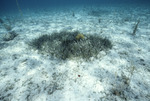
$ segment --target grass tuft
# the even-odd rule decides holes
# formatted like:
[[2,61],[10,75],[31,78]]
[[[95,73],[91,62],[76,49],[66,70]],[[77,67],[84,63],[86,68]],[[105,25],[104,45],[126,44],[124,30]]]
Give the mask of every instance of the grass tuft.
[[100,36],[94,35],[85,35],[80,33],[79,31],[71,32],[61,31],[63,32],[57,33],[53,33],[50,35],[42,35],[39,37],[33,40],[32,41],[30,44],[34,49],[39,50],[39,52],[53,56],[64,60],[70,58],[68,59],[74,58],[78,58],[89,59],[91,57],[96,57],[100,51],[104,50],[105,52],[108,48],[109,50],[112,46],[111,42],[107,39],[101,38]]

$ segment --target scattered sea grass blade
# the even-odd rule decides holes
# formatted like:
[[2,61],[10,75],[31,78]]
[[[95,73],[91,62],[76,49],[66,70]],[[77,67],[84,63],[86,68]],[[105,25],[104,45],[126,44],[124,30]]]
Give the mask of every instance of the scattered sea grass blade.
[[2,19],[0,17],[0,23],[3,24],[4,23]]
[[16,0],[16,3],[19,11],[21,15],[22,17],[23,15],[23,14],[18,2],[18,0]]
[[12,29],[11,25],[3,24],[4,28],[8,31],[11,31]]
[[12,29],[11,25],[6,24],[0,17],[0,24],[7,30],[5,31],[9,31],[8,32],[12,30]]
[[138,21],[134,28],[132,35],[135,35],[139,24],[140,22],[140,20],[138,20]]

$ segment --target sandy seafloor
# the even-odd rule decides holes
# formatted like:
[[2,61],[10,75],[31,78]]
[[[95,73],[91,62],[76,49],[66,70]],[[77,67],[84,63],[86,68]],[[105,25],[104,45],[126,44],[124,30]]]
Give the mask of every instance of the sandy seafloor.
[[[4,41],[3,38],[7,32],[4,27],[0,23],[0,101],[150,101],[150,8],[137,6],[133,7],[123,7],[118,7],[79,7],[59,9],[27,10],[23,10],[23,15],[21,18],[18,13],[14,14],[10,13],[1,14],[0,18],[4,20],[6,24],[8,19],[10,23],[11,21],[12,30],[16,32],[19,35],[10,41]],[[99,55],[102,58],[91,58],[89,62],[81,59],[65,60],[55,59],[50,56],[42,55],[38,51],[31,48],[28,44],[30,42],[41,35],[46,34],[50,34],[54,32],[59,32],[63,30],[70,31],[80,30],[79,31],[85,34],[97,34],[103,37],[107,38],[112,41],[113,47],[107,52],[101,51]],[[101,10],[100,15],[93,16],[88,13],[93,10]],[[140,20],[136,35],[132,35],[133,30],[138,20]],[[72,15],[74,11],[75,16]],[[128,84],[125,82],[128,81]]]

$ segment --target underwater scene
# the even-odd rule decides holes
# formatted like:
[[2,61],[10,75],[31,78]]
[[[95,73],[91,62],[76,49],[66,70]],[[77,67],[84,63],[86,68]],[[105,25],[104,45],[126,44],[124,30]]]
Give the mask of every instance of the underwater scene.
[[150,0],[1,0],[0,3],[0,101],[150,101]]

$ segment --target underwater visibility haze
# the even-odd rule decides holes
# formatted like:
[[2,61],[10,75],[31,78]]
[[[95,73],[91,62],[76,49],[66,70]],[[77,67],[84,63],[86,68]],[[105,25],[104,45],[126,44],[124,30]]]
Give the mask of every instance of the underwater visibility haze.
[[1,0],[0,3],[0,9],[1,13],[3,11],[15,10],[18,9],[17,6],[16,2],[18,2],[19,5],[21,9],[42,9],[44,8],[59,7],[71,6],[84,5],[82,6],[87,5],[91,6],[96,4],[97,5],[107,5],[111,6],[112,5],[117,5],[115,6],[123,4],[125,5],[123,6],[134,5],[132,6],[142,4],[143,6],[146,5],[144,6],[148,6],[150,5],[150,1],[148,0]]
[[0,101],[150,101],[150,25],[150,0],[0,0]]

